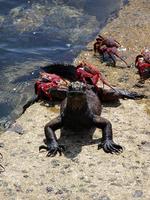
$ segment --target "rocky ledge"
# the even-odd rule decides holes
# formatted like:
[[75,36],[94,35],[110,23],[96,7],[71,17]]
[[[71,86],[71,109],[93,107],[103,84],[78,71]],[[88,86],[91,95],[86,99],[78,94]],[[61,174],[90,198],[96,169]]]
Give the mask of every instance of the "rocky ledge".
[[[64,142],[66,145],[66,153],[60,157],[48,158],[45,152],[39,153],[38,148],[43,142],[44,134],[43,129],[45,124],[59,113],[59,106],[51,107],[44,107],[39,102],[30,107],[16,122],[17,129],[11,129],[0,135],[0,151],[3,155],[3,160],[0,161],[5,167],[5,172],[0,174],[0,193],[1,199],[7,199],[11,200],[22,199],[45,199],[56,200],[60,199],[69,200],[83,200],[87,199],[96,200],[133,200],[131,199],[149,200],[150,194],[150,182],[149,178],[150,170],[150,160],[149,156],[150,150],[150,122],[149,109],[150,101],[148,99],[143,101],[125,100],[121,100],[120,106],[110,105],[104,106],[102,116],[110,120],[113,126],[114,140],[118,143],[124,146],[124,151],[121,155],[107,154],[101,150],[97,150],[97,144],[98,140],[101,136],[101,132],[97,129],[94,135],[94,141],[86,141],[75,138],[67,138]],[[130,0],[130,3],[121,10],[117,18],[109,22],[106,27],[102,30],[101,34],[106,35],[111,35],[115,38],[127,49],[126,54],[128,62],[132,64],[136,55],[140,52],[142,48],[147,46],[150,39],[149,30],[149,21],[150,17],[149,8],[149,0]],[[107,77],[112,84],[118,87],[133,90],[137,90],[150,96],[149,85],[148,80],[143,88],[137,89],[133,87],[138,77],[134,68],[127,69],[123,66],[118,68],[109,67],[102,64],[93,56],[93,52],[87,50],[81,53],[75,62],[84,59],[98,66]],[[89,44],[89,50],[92,46],[93,42]]]

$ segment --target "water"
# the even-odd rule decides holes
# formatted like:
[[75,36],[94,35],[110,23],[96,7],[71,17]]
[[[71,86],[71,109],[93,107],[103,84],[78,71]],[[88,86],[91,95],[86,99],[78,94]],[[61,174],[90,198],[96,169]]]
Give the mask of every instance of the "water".
[[107,19],[112,15],[117,12],[122,5],[122,0],[52,0],[0,0],[0,77],[0,126],[2,127],[8,121],[14,120],[22,112],[22,106],[34,93],[33,88],[35,80],[38,76],[39,71],[41,66],[43,66],[48,63],[59,62],[72,63],[74,59],[81,50],[85,48],[87,43],[93,39],[99,31],[106,23]]

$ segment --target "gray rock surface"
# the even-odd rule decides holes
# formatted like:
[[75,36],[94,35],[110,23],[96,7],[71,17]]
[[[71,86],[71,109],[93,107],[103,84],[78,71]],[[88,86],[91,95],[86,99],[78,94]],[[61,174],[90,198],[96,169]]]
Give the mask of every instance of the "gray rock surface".
[[[16,127],[23,127],[19,129],[24,131],[23,136],[15,132],[16,129],[10,130],[0,135],[0,151],[3,155],[3,160],[0,161],[5,167],[5,172],[0,174],[0,198],[6,200],[26,199],[33,200],[38,199],[61,200],[59,199],[70,200],[132,200],[136,199],[145,200],[150,200],[150,181],[149,177],[150,171],[150,147],[149,143],[150,137],[149,131],[150,131],[149,99],[143,101],[121,100],[121,105],[116,107],[112,106],[104,106],[102,116],[110,120],[112,124],[115,142],[120,144],[124,147],[124,151],[121,155],[107,154],[101,150],[97,150],[97,141],[101,136],[101,131],[97,129],[94,135],[94,142],[84,142],[84,139],[72,138],[68,138],[63,141],[66,146],[66,152],[62,157],[57,156],[53,158],[46,157],[46,152],[39,153],[38,148],[43,143],[44,135],[44,125],[59,113],[59,106],[51,108],[45,107],[37,103],[30,107],[16,122]],[[119,17],[108,24],[103,30],[103,34],[110,33],[126,47],[134,53],[129,60],[137,54],[148,39],[149,35],[148,22],[149,17],[148,8],[148,1],[131,0],[129,5],[119,12]],[[80,60],[86,57],[87,60],[101,67],[105,74],[111,82],[117,86],[131,89],[131,83],[118,82],[117,78],[123,73],[128,73],[129,69],[121,69],[117,68],[113,69],[100,64],[100,62],[94,58],[92,52],[82,52],[76,61]],[[140,91],[149,94],[148,82],[146,82],[144,89],[140,89]],[[128,76],[129,80],[136,72],[131,70]],[[137,20],[139,22],[141,29],[137,29],[137,23],[133,23]],[[137,81],[137,75],[132,77],[132,81]],[[137,50],[133,51],[133,46]],[[59,138],[59,130],[57,134]]]

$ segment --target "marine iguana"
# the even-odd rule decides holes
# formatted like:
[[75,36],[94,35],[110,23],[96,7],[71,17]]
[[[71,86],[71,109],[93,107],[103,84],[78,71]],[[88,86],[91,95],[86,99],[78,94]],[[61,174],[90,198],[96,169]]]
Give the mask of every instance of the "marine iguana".
[[98,145],[98,149],[102,148],[107,153],[119,153],[123,151],[123,149],[120,145],[116,144],[113,140],[112,127],[111,122],[104,118],[100,116],[102,108],[100,100],[93,90],[87,88],[87,87],[84,83],[76,81],[71,83],[68,89],[67,96],[61,104],[60,115],[45,125],[45,132],[46,142],[45,142],[47,146],[43,145],[39,146],[39,150],[44,149],[48,150],[47,156],[54,156],[58,153],[61,155],[64,148],[61,144],[58,144],[57,138],[55,132],[56,130],[60,129],[64,131],[70,132],[74,132],[75,134],[88,133],[91,129],[96,128],[102,129],[102,137],[101,141]]

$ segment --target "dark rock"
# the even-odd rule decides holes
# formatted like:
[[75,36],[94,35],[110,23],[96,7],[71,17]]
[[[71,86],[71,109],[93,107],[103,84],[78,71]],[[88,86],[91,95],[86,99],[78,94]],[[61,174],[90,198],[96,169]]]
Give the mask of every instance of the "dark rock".
[[150,147],[150,142],[144,141],[141,142],[141,143],[143,146]]
[[0,144],[0,148],[4,148],[5,144],[4,146],[4,143],[1,142]]
[[48,186],[49,187],[46,187],[47,194],[48,193],[50,193],[55,190],[53,188]]
[[25,178],[26,178],[30,177],[27,175],[22,176]]

